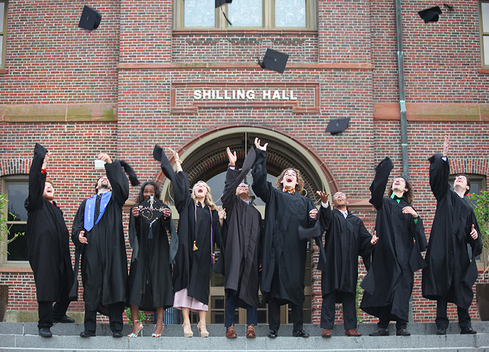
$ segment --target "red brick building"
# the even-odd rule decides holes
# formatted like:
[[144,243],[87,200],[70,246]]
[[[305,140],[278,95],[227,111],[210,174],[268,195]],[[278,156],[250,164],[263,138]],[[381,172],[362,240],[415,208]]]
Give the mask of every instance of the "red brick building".
[[[444,134],[453,140],[450,154],[452,173],[467,172],[477,190],[488,188],[489,164],[489,1],[459,0],[450,3],[454,11],[442,6],[439,21],[424,23],[417,12],[433,5],[424,1],[347,0],[239,0],[215,10],[213,0],[92,0],[88,1],[38,0],[0,0],[0,178],[13,210],[20,217],[10,223],[20,231],[25,221],[22,205],[34,142],[44,144],[53,154],[48,172],[55,184],[59,206],[63,209],[69,229],[80,201],[92,195],[94,183],[100,172],[94,169],[95,156],[102,150],[131,164],[141,180],[162,181],[164,198],[171,204],[171,192],[151,154],[155,143],[177,149],[193,181],[208,179],[217,200],[227,164],[226,147],[238,150],[240,160],[256,135],[269,145],[269,172],[273,177],[290,164],[304,171],[309,196],[319,187],[331,193],[341,189],[350,199],[351,208],[371,230],[376,215],[368,201],[374,166],[387,155],[395,162],[394,175],[408,174],[416,189],[414,205],[424,219],[428,237],[436,205],[428,183],[428,157],[441,150]],[[37,306],[32,274],[25,260],[25,246],[22,237],[9,245],[9,256],[3,240],[0,267],[0,282],[9,284],[9,311],[35,310]],[[320,322],[320,273],[315,271],[316,253],[311,245],[311,263],[306,284],[305,322]],[[421,298],[419,271],[413,293],[413,322],[434,321],[434,303]],[[291,55],[284,74],[262,69],[257,63],[268,47]],[[210,323],[223,321],[223,291],[217,276],[212,283]],[[84,4],[96,9],[103,17],[98,29],[90,32],[77,27]],[[349,129],[336,136],[324,133],[330,119],[350,117]],[[84,310],[81,300],[70,307],[71,312]],[[261,322],[267,320],[264,306],[258,315]],[[471,309],[472,319],[478,319],[475,301]],[[128,209],[138,190],[132,187]]]

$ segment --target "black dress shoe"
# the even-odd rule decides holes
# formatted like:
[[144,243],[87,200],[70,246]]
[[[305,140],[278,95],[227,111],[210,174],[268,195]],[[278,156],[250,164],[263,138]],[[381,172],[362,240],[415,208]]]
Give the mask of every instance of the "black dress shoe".
[[439,335],[446,335],[446,328],[438,328],[436,334]]
[[69,317],[65,315],[63,317],[59,318],[54,318],[53,316],[53,322],[56,323],[75,323],[75,319]]
[[46,327],[42,328],[39,328],[39,336],[44,337],[52,337],[52,332],[51,334],[50,328]]
[[121,331],[117,330],[113,331],[113,337],[116,338],[122,338],[123,336]]
[[369,334],[369,336],[389,336],[389,332],[387,328],[379,328],[374,332]]
[[472,327],[468,327],[466,328],[462,328],[460,334],[477,334],[477,330],[476,332]]
[[411,335],[409,331],[406,330],[408,329],[403,328],[402,329],[398,329],[396,333],[397,336],[409,336]]
[[278,332],[272,329],[272,330],[269,331],[268,336],[270,338],[276,338],[278,336]]
[[293,331],[293,336],[296,337],[302,337],[306,338],[310,336],[309,335],[306,331],[302,330],[295,330],[297,331]]
[[86,330],[80,333],[80,337],[89,338],[87,337],[92,337],[96,336],[95,331],[92,331]]

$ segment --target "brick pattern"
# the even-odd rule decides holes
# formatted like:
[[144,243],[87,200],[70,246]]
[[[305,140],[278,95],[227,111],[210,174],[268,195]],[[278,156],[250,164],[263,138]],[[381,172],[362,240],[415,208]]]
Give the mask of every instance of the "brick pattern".
[[[172,31],[172,1],[106,0],[88,4],[102,13],[102,23],[97,31],[87,32],[77,27],[82,7],[70,1],[17,0],[9,2],[6,70],[0,73],[0,115],[2,106],[64,104],[106,104],[117,107],[117,116],[110,122],[87,120],[83,122],[0,122],[0,176],[27,173],[35,141],[45,145],[53,154],[48,172],[55,185],[59,205],[70,228],[80,202],[92,194],[95,181],[101,173],[92,167],[96,156],[102,150],[131,164],[141,180],[156,179],[160,173],[159,164],[152,159],[153,144],[180,150],[213,133],[219,134],[229,127],[246,126],[263,129],[262,139],[266,139],[266,131],[275,131],[302,145],[330,174],[329,182],[352,199],[367,201],[375,165],[387,155],[396,164],[392,176],[401,174],[400,122],[394,114],[374,120],[374,104],[397,103],[398,94],[394,5],[392,1],[317,1],[318,31],[248,31],[234,32]],[[450,4],[457,9],[452,13],[445,11],[438,23],[424,24],[416,13],[427,5],[420,1],[402,2],[407,104],[464,103],[467,109],[485,109],[489,75],[481,71],[477,0],[459,0]],[[486,117],[471,123],[456,115],[451,122],[409,121],[408,128],[410,176],[415,188],[414,206],[422,215],[428,237],[436,205],[428,184],[428,157],[439,150],[446,133],[453,140],[450,158],[453,172],[469,172],[488,176],[489,128]],[[209,87],[294,87],[302,85],[299,103],[316,110],[297,111],[292,105],[258,105],[239,103],[196,105],[192,111],[172,111],[172,108],[191,106],[194,102],[190,94],[191,90]],[[36,309],[32,274],[1,271],[0,281],[12,284],[12,309]],[[283,75],[260,68],[256,63],[268,47],[290,54],[290,68]],[[420,297],[420,275],[418,271],[413,292],[414,321],[434,321],[434,303]],[[225,162],[223,138],[214,140],[216,150],[190,170],[192,178],[200,178],[204,169]],[[324,133],[329,119],[351,117],[349,129],[336,137]],[[319,272],[313,270],[313,323],[319,323],[321,297]],[[358,213],[369,230],[374,227],[375,211],[363,210]],[[294,162],[278,155],[270,161],[278,168]],[[376,319],[359,312],[361,321],[370,322]],[[83,310],[82,300],[71,306],[70,310]],[[471,306],[471,317],[478,319],[475,303]],[[131,187],[130,202],[136,197],[137,188]],[[339,305],[336,320],[342,322],[342,313]],[[450,317],[456,319],[455,308],[450,306]],[[313,252],[313,268],[317,263],[317,254]],[[127,231],[127,207],[124,220]]]

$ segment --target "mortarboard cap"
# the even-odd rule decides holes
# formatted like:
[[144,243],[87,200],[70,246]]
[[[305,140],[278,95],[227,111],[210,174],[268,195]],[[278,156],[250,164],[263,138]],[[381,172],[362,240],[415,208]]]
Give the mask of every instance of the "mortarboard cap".
[[338,119],[334,119],[330,120],[327,127],[325,131],[325,133],[330,132],[332,136],[333,135],[339,134],[347,129],[349,124],[350,118],[342,118]]
[[215,0],[215,8],[217,8],[227,3],[232,3],[232,0]]
[[262,68],[272,70],[280,73],[284,73],[285,68],[289,55],[277,51],[272,49],[267,49],[265,56],[264,55],[263,61],[259,62],[259,63]]
[[419,16],[423,19],[425,23],[432,22],[437,22],[439,19],[439,14],[443,14],[439,6],[434,6],[436,7],[429,8],[418,12]]
[[97,29],[101,21],[101,16],[98,12],[91,8],[85,5],[82,12],[78,26],[82,28],[86,29],[90,31]]

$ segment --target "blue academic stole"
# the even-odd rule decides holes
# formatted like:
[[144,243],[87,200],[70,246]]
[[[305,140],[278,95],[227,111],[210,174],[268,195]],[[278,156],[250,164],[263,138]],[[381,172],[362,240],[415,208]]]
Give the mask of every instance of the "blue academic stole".
[[[96,215],[95,212],[96,201],[97,195],[95,195],[87,199],[85,206],[84,217],[84,228],[88,233],[94,226],[94,219]],[[107,205],[110,200],[112,194],[112,190],[107,192],[103,193],[100,201],[100,207],[98,216],[95,222],[96,225],[102,217],[105,211]]]

